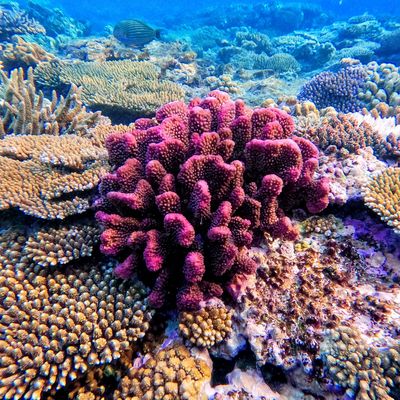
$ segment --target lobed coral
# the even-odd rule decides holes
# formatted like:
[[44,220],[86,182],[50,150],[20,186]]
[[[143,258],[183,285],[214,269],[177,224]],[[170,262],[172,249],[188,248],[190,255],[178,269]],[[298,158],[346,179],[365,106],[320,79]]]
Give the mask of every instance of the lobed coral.
[[400,233],[400,168],[388,168],[378,175],[372,178],[365,188],[364,193],[364,198],[365,204],[380,216],[383,221],[384,221],[395,230],[395,232]]
[[81,92],[76,86],[72,85],[68,94],[65,98],[57,96],[54,90],[51,101],[46,99],[41,91],[37,94],[33,74],[33,70],[29,68],[27,74],[26,81],[24,72],[21,68],[11,71],[8,77],[3,71],[2,76],[3,87],[0,87],[0,99],[2,100],[0,104],[0,138],[12,133],[16,135],[31,135],[48,134],[57,135],[70,133],[81,134],[85,134],[89,128],[93,127],[100,121],[100,114],[87,112],[81,101]]
[[35,77],[38,83],[50,87],[57,87],[74,84],[82,87],[82,98],[85,103],[90,106],[112,116],[123,114],[124,118],[134,117],[152,114],[156,108],[169,101],[182,99],[184,95],[183,89],[178,85],[172,82],[160,79],[160,74],[151,62],[123,61],[88,62],[67,63],[59,61],[40,64],[35,71]]
[[230,334],[232,330],[232,310],[228,310],[223,304],[208,304],[197,311],[191,312],[183,312],[179,314],[179,330],[181,335],[191,343],[198,347],[205,347],[210,348],[226,339]]
[[380,349],[364,339],[362,334],[356,328],[344,325],[330,331],[322,348],[322,353],[326,362],[327,373],[340,388],[344,389],[346,398],[355,398],[361,400],[393,400],[397,398],[395,394],[391,394],[391,389],[395,389],[399,387],[400,383],[399,375],[400,363],[400,349],[399,345]]
[[152,354],[147,354],[139,368],[132,366],[126,375],[121,380],[119,388],[114,393],[113,400],[138,400],[140,399],[151,400],[161,399],[166,400],[188,400],[200,398],[204,384],[210,382],[211,374],[211,370],[205,361],[196,357],[192,356],[186,347],[178,343],[174,343],[170,345],[163,345]]
[[91,368],[97,365],[105,365],[117,359],[136,341],[142,337],[148,328],[152,314],[145,299],[146,291],[140,283],[118,281],[112,275],[112,265],[92,261],[77,272],[72,269],[50,271],[34,263],[22,269],[7,260],[7,255],[0,253],[0,281],[1,285],[0,308],[0,357],[0,397],[7,399],[19,399],[23,398],[40,399],[44,393],[53,393],[83,375]]
[[248,256],[246,250],[253,240],[253,234],[268,233],[272,236],[292,240],[297,237],[297,229],[284,212],[296,205],[305,205],[310,212],[316,213],[327,207],[329,187],[326,179],[314,180],[313,175],[318,163],[318,150],[307,140],[291,136],[294,126],[291,116],[277,109],[248,109],[241,100],[232,102],[225,92],[213,91],[204,100],[196,99],[187,106],[181,102],[167,103],[156,112],[157,121],[144,119],[136,121],[133,133],[110,135],[107,140],[110,162],[115,170],[103,178],[100,188],[100,197],[96,205],[103,209],[96,214],[104,229],[101,238],[101,250],[108,255],[118,256],[122,261],[116,269],[117,276],[128,277],[136,270],[151,287],[150,302],[155,308],[175,304],[170,298],[176,294],[176,304],[180,310],[197,310],[203,299],[229,294],[235,298],[237,290],[246,279],[246,275],[254,273],[257,266]]

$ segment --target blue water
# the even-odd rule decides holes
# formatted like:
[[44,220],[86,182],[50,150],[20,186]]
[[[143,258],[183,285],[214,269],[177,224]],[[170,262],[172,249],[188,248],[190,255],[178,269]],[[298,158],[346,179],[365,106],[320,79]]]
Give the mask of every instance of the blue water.
[[[119,19],[132,18],[139,18],[167,29],[173,29],[179,23],[183,24],[192,22],[192,18],[212,7],[213,9],[236,4],[254,5],[259,4],[279,4],[279,2],[272,0],[262,2],[258,1],[222,0],[217,1],[205,0],[198,0],[194,2],[186,0],[176,0],[167,2],[163,0],[132,1],[124,0],[99,0],[95,2],[91,0],[62,0],[54,1],[44,0],[35,2],[51,7],[59,7],[69,15],[76,19],[89,22],[95,31],[101,31],[106,24],[114,25]],[[336,20],[342,20],[354,15],[366,13],[392,17],[396,15],[400,17],[400,0],[391,0],[383,2],[372,0],[322,0],[318,1],[298,2],[304,5],[314,4],[321,7],[322,11],[331,15]],[[19,3],[25,5],[27,1],[19,1]],[[291,4],[295,2],[282,2],[282,4]],[[218,13],[214,11],[216,18]]]

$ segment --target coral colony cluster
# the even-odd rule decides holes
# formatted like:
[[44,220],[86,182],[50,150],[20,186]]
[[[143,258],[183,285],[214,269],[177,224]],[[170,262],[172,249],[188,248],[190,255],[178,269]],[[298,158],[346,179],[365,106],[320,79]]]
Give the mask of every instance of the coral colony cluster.
[[[0,3],[0,400],[204,400],[303,400],[322,399],[355,400],[400,400],[400,16],[356,15],[344,21],[320,6],[300,3],[237,4],[196,11],[187,22],[170,14],[165,35],[160,41],[157,32],[137,19],[120,25],[142,28],[141,46],[129,46],[110,33],[96,31],[99,21],[80,22],[61,11],[31,2],[24,5]],[[136,40],[134,28],[126,33],[131,44]]]

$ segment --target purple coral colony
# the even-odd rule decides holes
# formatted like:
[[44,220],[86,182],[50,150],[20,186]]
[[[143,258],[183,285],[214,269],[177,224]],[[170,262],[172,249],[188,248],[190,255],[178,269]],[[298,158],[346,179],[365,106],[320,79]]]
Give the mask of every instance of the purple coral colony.
[[165,13],[165,4],[152,5],[153,19],[145,18],[146,6],[127,20],[127,2],[119,1],[120,9],[101,8],[90,18],[91,6],[61,0],[55,9],[46,2],[2,2],[0,10],[0,400],[325,400],[400,400],[400,5],[393,4],[389,10],[341,8],[345,2],[239,2],[228,5],[209,4],[208,8]]

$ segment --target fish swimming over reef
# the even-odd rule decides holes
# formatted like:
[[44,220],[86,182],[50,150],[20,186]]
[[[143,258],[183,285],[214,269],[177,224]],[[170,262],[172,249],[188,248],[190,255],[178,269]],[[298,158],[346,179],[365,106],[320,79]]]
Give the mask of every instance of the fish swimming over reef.
[[138,47],[142,47],[146,44],[157,38],[160,38],[160,30],[154,29],[139,20],[135,20],[123,20],[117,23],[114,28],[113,35],[121,42],[128,46]]

